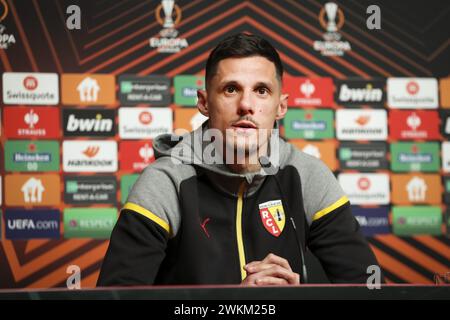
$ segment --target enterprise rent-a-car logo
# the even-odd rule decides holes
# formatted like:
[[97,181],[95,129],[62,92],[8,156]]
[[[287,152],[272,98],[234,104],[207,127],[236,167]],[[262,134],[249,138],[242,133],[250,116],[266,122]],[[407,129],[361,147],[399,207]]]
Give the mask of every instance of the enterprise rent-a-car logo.
[[106,176],[102,175],[100,176],[64,176],[64,182],[65,186],[64,191],[64,202],[70,204],[86,205],[97,204],[116,204],[117,182],[115,176]]

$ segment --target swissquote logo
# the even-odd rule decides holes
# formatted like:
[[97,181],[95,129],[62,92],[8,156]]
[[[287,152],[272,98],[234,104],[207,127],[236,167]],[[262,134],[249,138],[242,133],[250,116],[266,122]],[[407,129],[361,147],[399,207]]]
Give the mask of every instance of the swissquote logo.
[[40,105],[55,105],[59,103],[59,98],[58,75],[55,73],[25,73],[5,72],[3,75],[3,103],[8,104]]
[[409,109],[413,108],[428,109],[434,109],[438,108],[438,84],[437,79],[433,78],[388,78],[387,82],[388,104],[390,108]]
[[363,174],[355,173],[342,173],[338,175],[338,180],[344,191],[348,196],[352,204],[359,205],[368,205],[389,204],[390,199],[389,176],[384,173],[367,173]]
[[86,141],[63,141],[63,172],[113,172],[117,171],[117,141],[88,140]]
[[64,136],[114,136],[116,132],[115,123],[115,110],[105,109],[88,110],[72,109],[63,109]]
[[266,202],[259,204],[259,211],[261,218],[263,224],[266,230],[275,237],[279,237],[282,232],[284,228],[286,219],[285,214],[281,200],[274,200]]
[[173,128],[173,119],[172,110],[169,108],[138,108],[135,107],[131,108],[119,108],[119,136],[123,139],[152,139],[160,134],[171,133]]

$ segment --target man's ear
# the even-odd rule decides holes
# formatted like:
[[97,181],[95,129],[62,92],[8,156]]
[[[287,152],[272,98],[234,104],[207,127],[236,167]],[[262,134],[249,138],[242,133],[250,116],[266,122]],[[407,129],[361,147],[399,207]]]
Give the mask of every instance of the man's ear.
[[282,94],[280,98],[280,101],[277,112],[276,119],[277,120],[283,119],[288,109],[288,101],[289,95],[287,94]]
[[197,89],[197,107],[201,114],[207,117],[209,117],[209,114],[207,102],[207,94],[206,90]]

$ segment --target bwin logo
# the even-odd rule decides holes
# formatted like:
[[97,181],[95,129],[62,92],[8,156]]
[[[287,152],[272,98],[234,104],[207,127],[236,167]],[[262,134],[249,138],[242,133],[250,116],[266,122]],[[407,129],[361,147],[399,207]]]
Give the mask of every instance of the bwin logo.
[[364,88],[350,88],[345,84],[343,84],[340,89],[339,98],[340,101],[347,102],[351,101],[354,102],[382,102],[383,93],[381,89],[377,88],[373,88],[371,84],[369,84]]
[[113,126],[113,119],[103,119],[101,114],[96,115],[95,119],[89,118],[77,119],[75,115],[71,114],[68,119],[67,126],[67,131],[70,132],[80,131],[81,132],[108,132],[112,130]]

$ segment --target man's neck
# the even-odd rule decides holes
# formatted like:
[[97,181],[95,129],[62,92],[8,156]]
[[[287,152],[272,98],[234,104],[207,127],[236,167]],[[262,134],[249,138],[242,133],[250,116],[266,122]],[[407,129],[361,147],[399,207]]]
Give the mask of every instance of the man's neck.
[[233,163],[227,164],[228,168],[234,173],[243,174],[249,173],[256,172],[260,171],[261,167],[259,161],[259,157],[263,155],[268,155],[268,147],[266,143],[250,154],[248,152],[244,155],[237,155],[237,151],[235,149],[234,152]]
[[261,168],[260,164],[248,164],[247,160],[245,164],[229,164],[227,165],[230,170],[235,173],[239,174],[243,174],[255,172],[259,171]]

